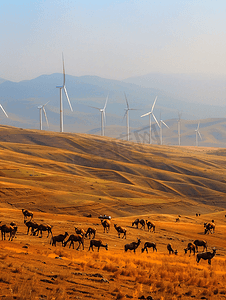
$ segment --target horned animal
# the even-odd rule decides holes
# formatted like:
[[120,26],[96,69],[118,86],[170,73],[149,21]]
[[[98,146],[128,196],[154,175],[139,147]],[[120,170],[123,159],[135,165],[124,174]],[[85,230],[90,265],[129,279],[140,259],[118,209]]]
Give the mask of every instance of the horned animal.
[[75,227],[75,230],[76,234],[83,235],[85,235],[85,231],[81,228]]
[[207,252],[207,242],[203,240],[196,240],[192,243],[194,243],[197,253],[198,251],[198,247],[203,247],[203,251],[206,249]]
[[191,252],[193,252],[195,256],[195,253],[196,247],[194,243],[189,242],[187,246],[188,247],[184,249],[185,253],[186,254],[189,249],[190,253],[191,255]]
[[137,249],[141,242],[141,240],[137,238],[138,241],[137,242],[133,242],[129,244],[126,244],[124,247],[125,252],[127,252],[129,250],[133,250],[135,254],[135,250]]
[[95,238],[96,232],[96,228],[93,228],[89,227],[86,232],[85,235],[85,237],[89,236],[89,240],[91,237],[92,234],[93,236],[93,240]]
[[118,236],[120,239],[120,234],[123,234],[122,238],[124,238],[124,236],[126,240],[126,229],[121,227],[121,226],[116,225],[118,224],[114,224],[114,226],[117,232],[118,232]]
[[34,229],[37,229],[39,225],[37,225],[39,224],[33,221],[28,221],[24,220],[24,224],[26,225],[28,229],[27,230],[27,235],[29,233],[30,227],[31,229],[31,234],[35,233],[34,232]]
[[11,234],[9,236],[9,240],[11,240],[12,241],[16,234],[18,228],[17,226],[13,226],[4,224],[0,226],[1,230],[2,238],[2,240],[5,240],[5,234],[7,233]]
[[61,234],[56,236],[52,236],[50,242],[50,243],[53,247],[54,244],[56,247],[56,242],[60,242],[62,243],[62,247],[65,239],[68,235],[68,234],[66,231],[65,234]]
[[208,264],[211,265],[211,259],[215,256],[216,252],[216,250],[214,247],[212,252],[208,252],[198,253],[196,257],[196,260],[198,264],[201,259],[206,260],[208,260]]
[[91,241],[90,239],[90,245],[88,250],[89,252],[91,248],[93,252],[94,251],[93,248],[93,246],[98,248],[98,253],[100,248],[100,247],[104,247],[107,251],[108,249],[108,244],[105,244],[105,246],[102,242],[102,240],[96,240],[92,239]]
[[204,235],[205,234],[209,233],[208,234],[210,233],[208,232],[213,233],[215,232],[215,226],[214,222],[210,222],[212,223],[204,223],[204,229],[205,227],[204,231]]
[[110,220],[105,220],[107,219],[103,220],[101,218],[101,223],[104,228],[104,234],[106,229],[107,234],[109,232],[111,223]]
[[150,230],[151,232],[151,228],[154,233],[155,231],[155,224],[153,222],[146,220],[146,224],[148,228],[148,232]]
[[177,250],[173,250],[172,245],[170,243],[167,245],[167,249],[169,252],[169,254],[174,253],[176,254],[177,252]]
[[81,244],[82,244],[83,248],[84,251],[84,235],[79,235],[81,234],[75,235],[73,234],[69,236],[68,240],[64,242],[63,246],[65,247],[70,240],[70,243],[69,248],[70,248],[72,244],[74,250],[74,242],[78,242],[79,244],[76,250],[78,250],[79,249]]
[[33,231],[33,235],[36,235],[36,232],[38,236],[40,231],[40,238],[42,238],[42,233],[43,231],[47,231],[48,233],[47,237],[48,239],[50,232],[52,236],[52,226],[48,224],[38,224],[38,225],[37,229]]
[[142,254],[146,249],[147,254],[148,252],[148,248],[152,248],[154,253],[154,249],[157,253],[156,243],[146,242],[145,241],[144,247],[142,249]]
[[33,213],[30,211],[26,209],[22,209],[22,212],[24,216],[24,219],[27,219],[27,217],[31,217],[30,218],[31,221],[33,217]]

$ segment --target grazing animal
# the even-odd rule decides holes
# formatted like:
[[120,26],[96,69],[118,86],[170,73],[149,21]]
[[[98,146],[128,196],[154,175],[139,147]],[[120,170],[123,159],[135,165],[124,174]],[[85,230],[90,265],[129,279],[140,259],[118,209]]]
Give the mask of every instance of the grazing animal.
[[93,246],[98,248],[98,253],[100,248],[100,247],[104,247],[107,251],[108,249],[108,244],[105,244],[105,246],[102,242],[102,240],[96,240],[92,239],[91,241],[90,239],[90,245],[88,250],[89,252],[91,248],[93,252],[94,251],[93,248]]
[[141,229],[145,229],[145,220],[144,219],[140,219],[139,222],[141,225]]
[[84,251],[84,235],[78,235],[80,234],[76,235],[72,234],[73,235],[70,235],[67,241],[65,241],[63,246],[65,247],[70,240],[70,243],[69,248],[70,248],[72,244],[74,250],[74,242],[78,242],[79,244],[76,250],[78,250],[79,249],[81,244],[82,244],[83,248]]
[[117,232],[118,232],[118,236],[120,239],[120,234],[123,234],[122,238],[124,238],[124,236],[126,240],[126,229],[121,227],[121,226],[116,225],[118,224],[114,224],[114,226]]
[[61,234],[56,236],[52,236],[50,242],[50,243],[53,247],[54,244],[56,247],[56,242],[61,242],[63,247],[64,243],[63,245],[65,239],[68,235],[68,234],[66,231],[65,234]]
[[129,250],[133,250],[135,254],[135,250],[137,249],[141,242],[141,240],[137,238],[138,241],[137,242],[133,242],[129,244],[126,244],[124,247],[125,252],[127,252]]
[[40,234],[40,238],[42,238],[42,233],[43,231],[47,231],[48,233],[47,237],[48,239],[50,232],[52,236],[52,226],[48,224],[39,224],[36,230],[33,231],[33,235],[36,235],[36,232],[38,236],[40,231],[41,236]]
[[28,221],[24,220],[24,224],[27,226],[28,230],[27,231],[27,236],[31,227],[31,234],[35,233],[34,232],[34,229],[37,229],[39,225],[37,225],[39,224],[33,221]]
[[93,240],[95,238],[96,232],[96,228],[93,228],[89,227],[86,232],[85,235],[86,238],[89,234],[89,240],[91,237],[92,234],[93,236]]
[[156,243],[146,242],[145,241],[144,247],[142,249],[142,254],[146,249],[147,254],[148,252],[148,248],[152,248],[154,253],[154,249],[157,253]]
[[214,222],[210,222],[212,223],[204,223],[204,234],[214,233],[215,231],[215,226]]
[[193,243],[195,246],[197,253],[198,251],[198,247],[203,247],[203,251],[206,249],[207,252],[207,242],[203,240],[195,240]]
[[173,250],[172,245],[170,244],[167,245],[167,249],[169,252],[169,254],[174,253],[176,254],[177,252],[177,250]]
[[75,227],[75,230],[76,234],[83,235],[85,235],[85,231],[81,228]]
[[214,247],[212,252],[208,252],[198,253],[196,257],[196,260],[198,264],[201,259],[206,260],[208,260],[208,264],[211,265],[211,259],[215,256],[216,252],[216,250]]
[[104,228],[104,234],[106,229],[107,234],[109,232],[111,223],[110,220],[105,220],[107,219],[102,220],[101,218],[101,223]]
[[24,220],[28,218],[29,216],[31,221],[33,217],[33,213],[30,211],[26,209],[22,209],[22,212],[24,216]]
[[4,224],[0,226],[2,236],[2,240],[5,240],[5,234],[7,233],[11,234],[9,236],[9,240],[11,240],[12,241],[16,234],[18,228],[17,226],[13,226]]
[[136,219],[133,223],[132,221],[132,226],[134,226],[135,225],[138,230],[139,220],[140,219]]
[[195,256],[195,253],[196,247],[194,243],[189,242],[187,248],[184,249],[185,253],[186,254],[189,249],[191,255],[191,252],[193,252]]
[[155,224],[153,222],[146,220],[146,224],[148,228],[148,232],[150,230],[151,232],[151,228],[154,233],[155,231]]
[[176,222],[180,222],[180,218],[178,218],[180,217],[176,218]]

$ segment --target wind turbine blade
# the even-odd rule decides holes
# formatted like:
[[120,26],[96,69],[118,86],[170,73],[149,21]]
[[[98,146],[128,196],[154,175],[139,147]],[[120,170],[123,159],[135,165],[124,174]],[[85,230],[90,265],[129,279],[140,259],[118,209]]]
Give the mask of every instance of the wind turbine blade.
[[151,114],[151,112],[149,112],[147,113],[142,115],[141,117],[143,117]]
[[105,111],[108,99],[108,96],[107,96],[105,104],[103,110]]
[[152,113],[157,99],[157,95],[156,97],[152,107],[151,111]]
[[87,105],[89,106],[87,107],[90,107],[96,109],[100,111],[100,108],[95,107]]
[[71,111],[73,112],[72,106],[71,105],[67,92],[65,85],[63,88],[64,88],[64,91],[69,104]]
[[200,122],[199,122],[196,130],[198,131],[199,129]]
[[158,126],[160,129],[160,126],[156,118],[152,112],[152,115]]
[[51,100],[48,101],[48,102],[43,105],[43,107],[47,105]]
[[162,123],[168,128],[169,128],[167,124],[163,121],[161,120]]
[[6,116],[8,119],[8,116],[6,112],[0,103],[0,108],[1,108],[3,112]]
[[197,131],[201,140],[202,140],[202,137],[199,131]]
[[128,110],[129,108],[129,106],[127,98],[125,92],[124,93],[127,106]]
[[44,107],[43,105],[43,110],[45,117],[48,128],[49,126],[49,125],[46,112]]
[[64,57],[62,52],[62,56],[63,68],[63,86],[65,86],[65,72],[64,61]]
[[106,124],[106,119],[105,110],[103,110],[103,114],[104,118],[103,117],[104,121],[104,127]]
[[127,113],[128,109],[127,108],[123,117],[123,121]]

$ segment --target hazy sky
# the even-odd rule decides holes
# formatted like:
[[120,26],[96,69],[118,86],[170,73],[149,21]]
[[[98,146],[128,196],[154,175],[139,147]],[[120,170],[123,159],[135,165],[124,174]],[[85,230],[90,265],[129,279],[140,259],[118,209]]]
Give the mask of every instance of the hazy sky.
[[85,0],[81,1],[71,0],[1,0],[0,5],[1,42],[0,53],[0,77],[14,81],[34,78],[43,74],[50,74],[62,71],[62,52],[64,53],[66,73],[74,76],[93,75],[114,79],[121,79],[153,72],[174,73],[201,73],[226,74],[226,0],[123,0]]

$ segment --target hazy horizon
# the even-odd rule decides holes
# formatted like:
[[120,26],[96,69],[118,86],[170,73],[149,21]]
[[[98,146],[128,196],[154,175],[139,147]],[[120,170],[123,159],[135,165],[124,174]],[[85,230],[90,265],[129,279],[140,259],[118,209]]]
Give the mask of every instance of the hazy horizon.
[[152,73],[179,74],[199,74],[219,76],[226,75],[226,62],[224,58],[226,50],[224,26],[225,22],[224,18],[226,5],[224,1],[175,1],[149,2],[145,0],[136,1],[122,0],[95,1],[87,0],[81,2],[66,0],[46,1],[10,0],[0,4],[1,25],[3,29],[1,33],[2,46],[0,50],[1,62],[0,77],[15,82],[32,79],[44,74],[62,73],[62,53],[64,53],[66,73],[74,76],[93,75],[105,78],[120,80]]

